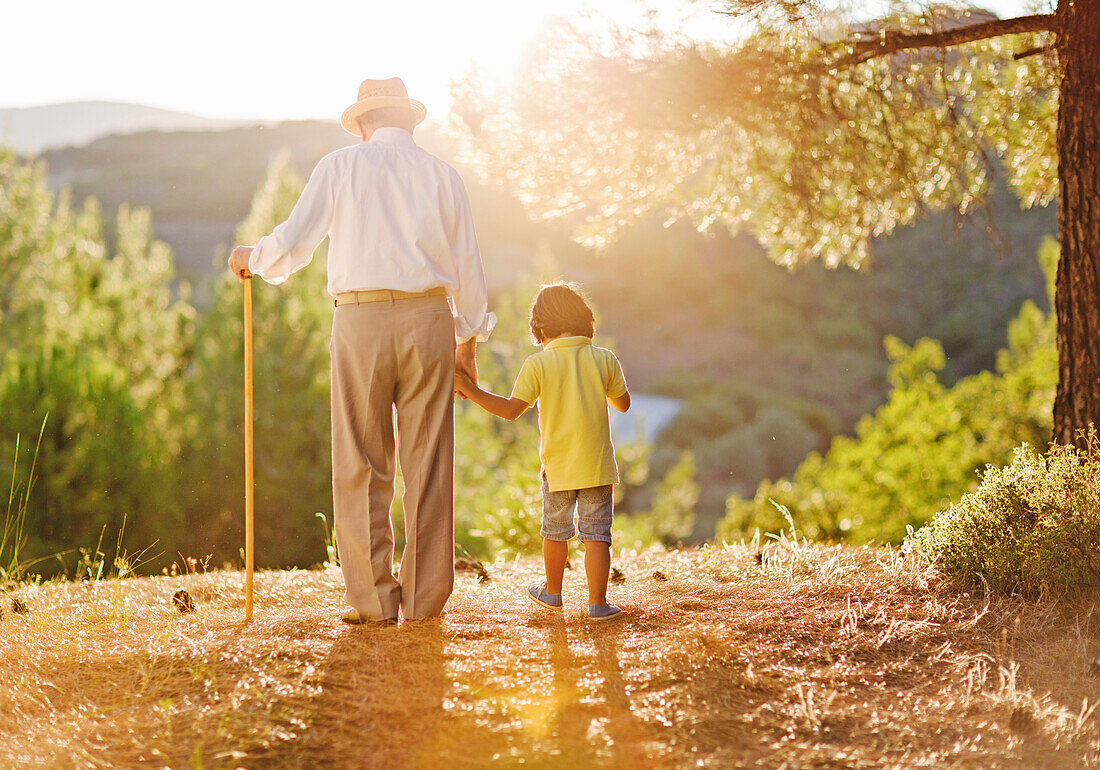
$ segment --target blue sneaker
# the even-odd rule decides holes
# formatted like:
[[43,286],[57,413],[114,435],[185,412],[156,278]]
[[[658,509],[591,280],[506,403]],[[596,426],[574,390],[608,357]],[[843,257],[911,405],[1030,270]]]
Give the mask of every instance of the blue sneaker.
[[595,622],[610,620],[621,616],[625,613],[619,608],[610,604],[603,604],[599,605],[590,605],[588,615],[590,621]]
[[530,599],[540,605],[546,608],[560,610],[563,606],[561,594],[551,594],[546,592],[545,588],[546,584],[544,583],[533,584],[528,587],[527,592]]

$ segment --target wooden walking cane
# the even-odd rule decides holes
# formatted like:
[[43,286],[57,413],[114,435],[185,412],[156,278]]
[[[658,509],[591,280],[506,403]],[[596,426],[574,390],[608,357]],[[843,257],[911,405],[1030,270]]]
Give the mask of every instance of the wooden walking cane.
[[245,585],[245,622],[251,621],[253,598],[254,546],[254,455],[253,432],[254,409],[253,394],[253,356],[251,275],[242,278],[244,298],[244,350],[245,430],[245,566],[246,570]]

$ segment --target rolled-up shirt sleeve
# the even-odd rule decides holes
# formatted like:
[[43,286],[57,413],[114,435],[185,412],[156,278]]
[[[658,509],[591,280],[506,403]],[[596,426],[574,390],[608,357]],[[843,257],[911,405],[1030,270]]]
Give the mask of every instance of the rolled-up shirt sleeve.
[[458,285],[451,293],[450,300],[455,321],[455,332],[456,342],[461,343],[475,336],[480,343],[487,340],[497,321],[496,315],[488,310],[488,299],[483,267],[468,196],[465,187],[457,173],[452,173],[452,186],[454,201],[454,216],[451,237],[451,247],[457,270]]
[[612,398],[619,398],[628,391],[623,371],[620,363],[615,355],[611,351],[607,351],[607,375],[605,385],[605,392],[607,397]]
[[271,284],[280,285],[291,275],[309,264],[316,248],[330,231],[334,209],[334,193],[329,174],[329,165],[322,162],[314,170],[287,220],[275,227],[271,233],[261,238],[255,246],[249,260],[249,271]]

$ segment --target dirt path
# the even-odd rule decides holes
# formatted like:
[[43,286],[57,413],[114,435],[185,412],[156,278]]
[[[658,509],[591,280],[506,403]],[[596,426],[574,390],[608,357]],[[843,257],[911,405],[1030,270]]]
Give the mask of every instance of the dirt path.
[[[930,582],[930,575],[895,553],[805,545],[775,547],[761,563],[744,547],[622,557],[626,582],[612,591],[630,617],[620,622],[589,626],[582,615],[583,574],[567,573],[567,608],[562,616],[544,612],[522,597],[522,586],[537,577],[536,561],[490,565],[490,583],[461,575],[446,617],[382,630],[339,624],[342,584],[338,571],[259,574],[255,622],[241,626],[240,573],[25,587],[17,592],[30,614],[13,614],[7,598],[0,630],[0,766],[345,767],[482,767],[489,764],[546,767],[895,767],[1084,767],[1100,765],[1100,726],[1088,705],[1100,699],[1100,681],[1089,674],[1100,640],[1088,603],[1056,608],[1005,601],[989,607]],[[171,608],[171,595],[186,585],[198,609],[184,616]]]

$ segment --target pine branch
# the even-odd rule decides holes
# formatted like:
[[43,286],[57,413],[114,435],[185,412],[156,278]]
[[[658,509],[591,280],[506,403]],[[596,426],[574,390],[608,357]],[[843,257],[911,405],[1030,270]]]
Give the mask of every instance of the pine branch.
[[1013,59],[1017,61],[1052,50],[1054,46],[1048,45],[1038,46],[1013,54]]
[[943,48],[1005,35],[1032,32],[1052,32],[1056,30],[1054,14],[1036,14],[1006,19],[998,19],[936,32],[924,33],[906,33],[886,30],[873,39],[858,39],[849,43],[852,53],[836,61],[836,66],[849,66],[862,63],[871,59],[901,51],[932,47]]

